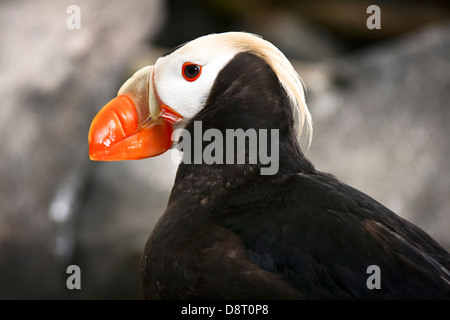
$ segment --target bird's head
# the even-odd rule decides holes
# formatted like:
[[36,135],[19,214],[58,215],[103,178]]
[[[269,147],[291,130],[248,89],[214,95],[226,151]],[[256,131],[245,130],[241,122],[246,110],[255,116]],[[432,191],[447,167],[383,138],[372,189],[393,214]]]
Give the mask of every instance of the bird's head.
[[[104,106],[94,119],[89,132],[89,155],[92,160],[112,161],[117,160],[140,159],[159,155],[170,149],[173,143],[172,136],[174,129],[186,126],[205,106],[214,87],[221,81],[220,77],[227,77],[221,71],[240,53],[245,52],[255,55],[267,64],[274,71],[290,102],[299,136],[305,127],[310,138],[312,131],[310,114],[306,106],[302,81],[286,57],[272,44],[255,35],[241,32],[230,32],[204,36],[180,46],[159,58],[153,66],[148,66],[139,70],[121,86],[117,97]],[[259,70],[247,70],[252,73]]]

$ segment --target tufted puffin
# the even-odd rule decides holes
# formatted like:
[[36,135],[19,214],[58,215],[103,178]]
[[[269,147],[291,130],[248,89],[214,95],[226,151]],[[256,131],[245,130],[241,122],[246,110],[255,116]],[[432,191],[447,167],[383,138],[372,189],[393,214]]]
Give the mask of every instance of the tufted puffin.
[[[89,134],[89,153],[92,160],[111,161],[154,157],[183,143],[183,153],[166,209],[151,233],[141,258],[141,285],[146,299],[450,299],[450,254],[424,231],[399,216],[369,196],[339,181],[332,175],[318,171],[302,152],[300,140],[304,138],[308,147],[311,141],[312,121],[306,104],[303,82],[285,56],[272,44],[256,35],[242,32],[228,32],[203,36],[176,48],[159,58],[154,65],[145,67],[135,73],[120,89],[117,96],[101,109],[92,122]],[[274,155],[271,172],[267,172],[269,154]],[[230,141],[226,141],[230,132],[235,134]]]

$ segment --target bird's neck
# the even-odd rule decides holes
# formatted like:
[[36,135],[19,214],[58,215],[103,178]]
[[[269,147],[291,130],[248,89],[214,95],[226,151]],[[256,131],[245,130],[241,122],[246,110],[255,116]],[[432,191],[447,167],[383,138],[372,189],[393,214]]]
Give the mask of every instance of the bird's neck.
[[250,181],[271,176],[314,171],[313,165],[305,158],[298,143],[294,126],[293,111],[288,98],[276,75],[267,63],[250,53],[241,53],[234,57],[223,70],[219,73],[204,107],[185,127],[179,147],[183,152],[183,162],[179,167],[175,183],[187,183],[192,187],[204,188],[211,183],[219,185],[234,187]]
[[281,129],[255,129],[229,128],[225,130],[221,130],[196,120],[186,132],[177,147],[183,154],[182,160],[179,166],[176,181],[185,181],[192,179],[189,183],[192,186],[197,184],[202,187],[201,177],[216,181],[222,184],[235,187],[242,183],[261,178],[267,178],[277,175],[286,175],[303,172],[308,173],[314,171],[314,166],[304,157],[293,132],[288,137]]

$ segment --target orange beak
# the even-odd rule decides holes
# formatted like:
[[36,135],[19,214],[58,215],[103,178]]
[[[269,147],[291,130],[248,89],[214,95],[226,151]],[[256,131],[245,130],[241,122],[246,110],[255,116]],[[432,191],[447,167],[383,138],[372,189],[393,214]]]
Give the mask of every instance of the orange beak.
[[153,66],[147,66],[136,72],[119,90],[118,96],[105,105],[94,118],[91,125],[88,138],[89,144],[89,155],[91,160],[109,161],[142,159],[159,155],[168,150],[172,145],[171,137],[173,130],[172,126],[183,119],[178,113],[162,103],[156,95],[153,80]]

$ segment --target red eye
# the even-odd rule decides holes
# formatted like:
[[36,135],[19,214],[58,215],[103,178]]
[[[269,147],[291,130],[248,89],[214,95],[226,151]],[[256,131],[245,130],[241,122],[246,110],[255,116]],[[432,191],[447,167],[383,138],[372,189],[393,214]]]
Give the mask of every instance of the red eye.
[[191,82],[196,80],[201,75],[202,67],[202,66],[188,62],[187,62],[183,64],[182,70],[182,74],[185,80],[189,81]]

